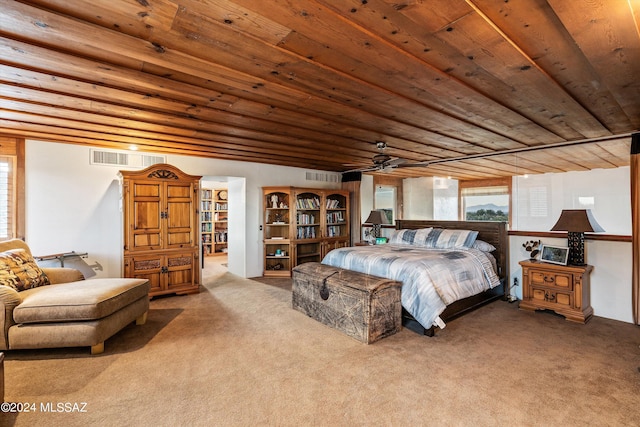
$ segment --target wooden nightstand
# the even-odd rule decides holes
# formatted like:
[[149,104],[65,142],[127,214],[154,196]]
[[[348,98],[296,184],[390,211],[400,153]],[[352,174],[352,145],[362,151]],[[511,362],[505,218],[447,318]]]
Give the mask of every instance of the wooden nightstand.
[[552,310],[561,315],[565,316],[566,320],[582,323],[586,323],[593,316],[593,310],[590,304],[590,274],[593,268],[589,265],[579,266],[566,266],[526,260],[518,263],[522,266],[523,282],[523,298],[519,305],[520,309],[533,310],[542,310],[547,309]]

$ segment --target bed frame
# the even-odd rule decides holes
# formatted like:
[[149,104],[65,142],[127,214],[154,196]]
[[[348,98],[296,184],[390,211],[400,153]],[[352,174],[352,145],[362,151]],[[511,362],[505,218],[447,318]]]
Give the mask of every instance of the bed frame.
[[[396,229],[416,229],[432,227],[437,228],[459,229],[479,231],[477,238],[493,245],[496,249],[492,254],[496,259],[498,269],[497,273],[500,279],[501,284],[494,288],[450,304],[440,316],[443,321],[447,322],[488,303],[499,299],[508,300],[509,292],[509,284],[508,257],[509,251],[508,242],[507,223],[503,222],[473,221],[447,221],[425,220],[396,220]],[[425,328],[403,309],[403,325],[409,329],[424,335],[431,336],[435,334],[436,327]]]

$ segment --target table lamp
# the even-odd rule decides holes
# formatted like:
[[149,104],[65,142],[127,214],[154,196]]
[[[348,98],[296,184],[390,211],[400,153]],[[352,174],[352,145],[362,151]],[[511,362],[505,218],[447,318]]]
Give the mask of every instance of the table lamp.
[[389,224],[385,213],[381,210],[372,210],[369,215],[365,222],[365,223],[373,225],[373,237],[376,238],[380,237],[381,225],[384,224]]
[[568,237],[569,255],[568,264],[573,265],[585,265],[584,252],[584,232],[602,232],[604,231],[594,218],[590,209],[570,209],[568,210],[562,210],[561,214],[557,222],[551,229],[551,231],[567,231]]

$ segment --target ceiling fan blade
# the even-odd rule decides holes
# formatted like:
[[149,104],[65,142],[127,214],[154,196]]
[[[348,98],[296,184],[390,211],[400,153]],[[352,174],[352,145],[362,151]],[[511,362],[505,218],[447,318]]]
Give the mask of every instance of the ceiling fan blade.
[[398,166],[402,164],[404,164],[408,162],[408,160],[401,158],[394,158],[384,163],[385,168],[386,167],[391,166]]
[[381,168],[377,166],[374,166],[370,167],[366,167],[348,170],[341,173],[360,172],[367,172],[380,170]]
[[398,164],[397,167],[403,167],[401,168],[410,167],[427,167],[433,164],[433,162],[426,161],[424,162],[406,163]]

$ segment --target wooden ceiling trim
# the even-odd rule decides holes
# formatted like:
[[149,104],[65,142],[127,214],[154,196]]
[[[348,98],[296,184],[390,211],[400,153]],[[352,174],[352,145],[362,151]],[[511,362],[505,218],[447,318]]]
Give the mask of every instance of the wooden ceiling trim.
[[528,158],[527,153],[519,154],[517,153],[513,154],[499,155],[491,158],[502,165],[497,169],[508,170],[511,175],[537,174],[546,173],[559,173],[564,172],[564,170],[555,166],[555,165],[547,163],[542,163],[529,158]]
[[[542,123],[538,118],[537,124],[555,132],[566,140],[607,135],[611,133],[586,112],[545,70],[540,67],[484,14],[472,2],[468,2],[477,13],[468,13],[455,18],[455,22],[450,22],[438,29],[437,36],[443,43],[451,45],[464,54],[465,61],[449,64],[448,72],[453,73],[456,68],[463,71],[458,71],[459,79],[474,87],[490,98],[495,99],[495,93],[503,87],[506,92],[499,98],[509,102],[509,106],[530,119],[535,116],[539,116],[538,105],[546,105],[548,119]],[[552,82],[559,89],[544,95],[527,89],[531,85],[528,81],[536,71],[529,67],[535,67],[540,74],[539,78]],[[475,79],[479,74],[477,68],[468,66],[471,62],[482,64],[483,70],[489,70],[489,74],[513,82],[507,88],[494,77],[491,86],[477,84],[480,80]],[[566,108],[573,104],[574,112],[580,114],[573,124],[566,124],[562,121],[565,114],[559,113],[560,107]],[[482,18],[490,23],[493,31],[486,30],[484,37],[476,29],[485,27],[470,20]],[[500,50],[504,51],[503,61],[499,62],[500,66],[491,68],[488,64],[492,64]],[[486,52],[491,52],[491,61],[481,61]],[[538,101],[535,108],[527,106],[532,105],[532,100]],[[499,49],[500,44],[510,46],[506,49]],[[483,46],[479,44],[483,38],[487,39]],[[512,62],[511,66],[504,66],[504,62]],[[599,129],[594,132],[591,127],[595,125]],[[415,7],[406,12],[414,13]],[[479,46],[475,49],[470,49],[474,44]],[[508,43],[499,43],[503,39]],[[508,73],[506,77],[499,73]],[[592,126],[585,126],[588,122]],[[361,8],[367,8],[368,4]],[[434,6],[429,4],[430,9]],[[439,51],[443,50],[441,45]]]
[[[155,31],[169,31],[174,17],[180,5],[173,0],[136,1],[132,2],[112,1],[108,2],[97,0],[91,2],[92,13],[82,16],[83,20],[107,27],[122,27],[135,28],[140,31],[136,36],[146,38]],[[45,8],[63,14],[69,15],[69,11],[80,11],[87,7],[86,1],[80,0],[29,0],[30,4]],[[145,23],[144,27],[135,25],[141,20]],[[115,15],[118,19],[112,19]]]
[[[377,120],[371,120],[371,118],[369,118],[369,122],[372,123],[376,123],[380,121]],[[433,145],[438,145],[438,143],[437,143]],[[413,132],[415,133],[415,129]],[[442,140],[442,138],[439,139]]]
[[[607,0],[580,7],[555,0],[439,0],[398,2],[390,0],[274,0],[267,3],[250,0],[156,0],[149,2],[98,0],[24,0],[0,4],[3,24],[0,28],[0,106],[9,135],[49,135],[57,141],[73,142],[118,145],[133,141],[142,146],[216,158],[237,159],[278,164],[334,170],[371,165],[376,139],[388,142],[386,154],[420,163],[448,161],[426,167],[396,168],[390,176],[413,177],[435,174],[467,179],[528,173],[628,166],[628,134],[638,131],[640,88],[637,78],[640,65],[640,35],[636,17],[638,5],[625,0]],[[590,138],[585,146],[581,138],[593,135],[626,137],[622,140]],[[581,145],[571,146],[557,143],[571,141]],[[542,146],[549,151],[528,151]]]
[[618,167],[629,166],[630,162],[630,155],[631,137],[620,140],[596,144],[598,148],[601,152],[600,156],[608,159]]
[[[426,73],[421,69],[417,69],[411,74],[416,80],[401,81],[399,72],[377,68],[371,64],[366,64],[358,60],[353,51],[345,51],[338,55],[333,52],[330,56],[339,57],[338,61],[332,62],[323,56],[323,52],[327,49],[326,44],[317,42],[295,32],[286,39],[284,46],[287,50],[305,57],[313,57],[314,62],[319,63],[341,73],[349,72],[359,78],[365,84],[372,85],[375,89],[402,96],[402,102],[387,106],[383,111],[380,106],[369,106],[378,101],[372,100],[365,100],[360,103],[361,108],[398,120],[397,113],[410,107],[410,123],[425,130],[429,128],[433,129],[441,135],[447,137],[455,136],[464,140],[469,143],[485,149],[501,149],[521,147],[525,145],[506,137],[501,133],[505,131],[506,125],[496,120],[486,120],[481,124],[485,130],[469,133],[469,129],[474,125],[473,120],[449,109],[444,115],[442,111],[434,110],[430,99],[442,99],[442,94],[435,95],[425,92],[422,88],[426,86],[417,81],[417,76]],[[452,133],[450,129],[460,129],[463,133]],[[462,95],[461,98],[474,102]],[[467,109],[467,116],[473,110]],[[396,62],[389,60],[384,63]],[[295,74],[306,75],[301,72]],[[385,111],[392,107],[390,112]],[[523,123],[522,117],[519,123]]]
[[[107,63],[125,66],[132,69],[141,69],[144,62],[153,62],[173,69],[182,70],[186,72],[197,72],[204,78],[214,78],[225,83],[235,85],[242,81],[241,90],[251,91],[255,85],[264,86],[265,81],[256,81],[256,77],[193,57],[188,57],[176,51],[165,50],[160,54],[158,50],[163,51],[162,46],[154,46],[152,42],[142,42],[127,35],[103,28],[80,23],[76,21],[51,14],[41,10],[22,5],[18,8],[20,13],[13,13],[11,22],[16,24],[5,30],[12,30],[9,34],[32,43],[47,39],[48,46],[57,46],[60,51],[71,51],[71,46],[75,55],[83,55],[101,60]],[[309,95],[281,87],[284,91],[280,97],[289,101],[302,101],[307,99]],[[75,39],[69,38],[52,30],[57,27],[74,28],[72,34],[87,33],[94,35],[91,39],[79,37]],[[136,66],[128,66],[120,61],[113,62],[114,56],[120,56],[136,57]],[[115,48],[102,55],[99,47],[104,39],[111,39]],[[2,8],[9,11],[17,6],[12,4]],[[37,56],[30,65],[37,67]],[[74,43],[78,39],[83,39],[83,44]],[[31,22],[41,22],[40,26],[35,25]],[[32,12],[31,16],[26,12]],[[29,27],[29,31],[24,30]]]
[[[332,164],[332,169],[342,166],[334,160],[336,155],[349,155],[360,159],[364,163],[369,164],[370,159],[362,156],[359,150],[345,146],[335,146],[326,148],[331,154],[312,155],[318,152],[314,144],[302,144],[296,139],[287,140],[283,137],[264,138],[259,134],[250,131],[243,137],[231,136],[218,133],[195,129],[194,126],[172,127],[128,119],[117,119],[99,114],[82,113],[75,110],[59,107],[52,110],[50,107],[5,100],[3,101],[4,111],[3,116],[7,117],[27,111],[31,112],[30,119],[25,121],[34,123],[56,125],[56,122],[65,123],[70,127],[72,122],[76,122],[76,127],[89,130],[103,129],[105,133],[108,126],[117,125],[116,135],[135,135],[151,139],[149,135],[155,134],[160,144],[166,145],[172,142],[179,142],[204,145],[219,144],[224,144],[230,148],[245,151],[254,147],[259,153],[263,148],[273,155],[280,155],[285,145],[287,153],[296,152],[300,153],[299,161],[306,161],[312,159],[324,160],[325,164]],[[225,131],[223,126],[219,131]]]
[[[115,90],[103,89],[105,101],[91,102],[92,97],[95,101],[98,97],[86,92],[95,89],[89,85],[78,82],[67,83],[64,78],[46,78],[36,73],[18,69],[15,74],[20,84],[31,82],[32,86],[65,93],[59,85],[71,87],[65,92],[72,93],[76,91],[77,99],[66,96],[58,96],[57,100],[67,100],[58,104],[58,106],[77,110],[86,109],[94,109],[101,111],[122,109],[122,117],[127,117],[131,115],[134,109],[130,107],[118,107],[108,104],[128,100],[128,105],[137,105],[142,115],[146,114],[147,120],[154,123],[166,123],[164,118],[172,118],[163,113],[171,112],[171,108],[158,108],[154,111],[161,114],[156,116],[150,106],[155,106],[158,102],[157,98],[149,100],[140,95],[140,101],[136,102],[129,93],[119,93]],[[236,135],[248,135],[252,138],[269,140],[277,136],[282,143],[283,132],[278,133],[278,124],[266,121],[262,124],[255,123],[260,119],[240,117],[232,113],[224,113],[208,110],[200,109],[192,112],[185,110],[183,122],[181,126],[192,129],[209,129],[213,131],[212,127],[218,127],[217,133],[226,134],[232,132]],[[32,102],[45,102],[40,98],[52,95],[49,93],[39,95],[39,90],[6,86],[0,89],[2,96],[13,97],[30,93],[29,98]],[[307,130],[289,136],[295,139],[295,144],[316,144],[308,140],[312,132]],[[316,136],[316,141],[324,141],[328,149],[334,149],[337,137],[329,137],[325,134],[318,132]],[[337,153],[348,154],[356,156],[361,152],[354,150],[337,148]],[[261,129],[263,134],[249,128],[241,130],[249,124],[253,124],[252,129]],[[0,80],[2,80],[2,72],[11,68],[5,66],[0,72]],[[234,123],[238,125],[232,129],[227,126]],[[362,142],[362,148],[368,148],[368,144]],[[116,92],[109,98],[108,91]],[[86,91],[79,90],[82,86],[86,87]],[[193,123],[195,119],[199,120],[197,124]],[[301,143],[300,138],[306,138]],[[220,117],[223,113],[227,117]],[[144,111],[141,107],[147,107]]]
[[200,149],[214,153],[250,152],[272,156],[280,156],[284,154],[291,158],[297,158],[297,161],[313,161],[321,163],[326,167],[333,169],[339,169],[341,165],[331,160],[330,156],[318,154],[317,150],[307,149],[303,147],[290,146],[283,152],[280,144],[267,143],[263,141],[243,139],[217,135],[198,131],[194,137],[159,134],[157,130],[153,131],[147,131],[121,128],[118,133],[114,135],[112,126],[83,123],[77,121],[31,114],[20,112],[4,110],[2,115],[5,120],[32,124],[39,130],[41,125],[67,129],[68,135],[75,135],[74,130],[83,130],[87,132],[102,134],[101,139],[106,139],[104,135],[111,134],[114,141],[119,141],[126,145],[135,144],[135,137],[147,141],[155,141],[154,145],[177,150],[182,146],[187,146],[193,149]]
[[[537,124],[567,140],[596,137],[611,135],[609,131],[580,104],[550,75],[540,67],[491,21],[481,11],[464,17],[436,34],[444,42],[458,49],[499,80],[510,83],[512,88],[510,96],[498,96],[507,102],[509,106]],[[547,85],[551,83],[550,90],[542,93],[533,88]],[[490,22],[490,26],[483,26],[479,21]],[[540,114],[541,107],[544,112]],[[571,122],[567,121],[570,116]]]
[[[330,144],[330,148],[336,154],[349,154],[356,157],[360,154],[362,163],[366,165],[370,165],[370,157],[377,152],[372,144],[363,142],[359,147],[359,151],[343,149],[341,145],[336,146],[336,142],[343,140],[346,147],[357,147],[353,143],[344,138],[331,136],[325,133],[318,133],[315,137],[306,129],[303,134],[292,134],[291,137],[296,138],[314,139]],[[28,83],[35,87],[48,89],[54,91],[63,92],[63,88],[57,86],[64,84],[66,79],[53,76],[42,76],[34,72],[17,69],[14,70],[12,83],[24,84]],[[221,126],[234,122],[239,126],[233,129],[235,135],[248,135],[252,138],[272,139],[278,129],[278,125],[269,129],[263,128],[263,132],[271,132],[270,134],[260,135],[248,130],[242,132],[240,126],[247,126],[252,119],[242,117],[231,121],[226,121],[218,117],[204,117],[194,111],[189,114],[196,118],[222,121],[222,125],[209,122],[206,127]],[[92,92],[96,89],[93,85],[89,85],[77,82],[69,82],[67,93],[71,93],[79,87],[85,85],[86,91],[77,90],[76,96],[96,99]],[[120,102],[132,97],[126,93],[122,94],[114,89],[100,87],[105,101]],[[400,149],[392,149],[393,155],[412,159],[427,160],[436,158]],[[150,111],[149,107],[155,104],[158,98],[149,98],[140,94],[133,96],[142,100],[131,104],[137,104],[139,108],[146,107],[146,111]],[[458,155],[462,153],[440,149],[440,155]],[[77,109],[86,108],[87,106],[66,104],[61,106]],[[424,145],[415,144],[414,151],[424,149]],[[193,122],[186,121],[181,126],[194,126]],[[160,108],[157,111],[169,111],[172,109]],[[113,96],[108,96],[108,91],[114,91]],[[370,156],[366,158],[367,154],[362,151],[370,151]],[[225,126],[216,132],[224,132]],[[32,97],[31,101],[37,101],[37,97]],[[4,96],[12,96],[7,91]],[[130,109],[126,108],[126,113],[130,114]],[[11,67],[7,67],[7,75]],[[184,106],[185,111],[189,106]],[[254,128],[260,127],[254,124]],[[159,123],[158,119],[153,122]],[[198,124],[199,128],[204,125]],[[108,110],[107,106],[103,110]],[[233,113],[229,113],[234,117]]]
[[504,156],[498,156],[490,158],[469,160],[468,164],[475,168],[478,167],[483,167],[488,174],[495,174],[498,170],[500,175],[507,176],[525,174],[536,174],[554,172],[558,172],[562,170],[532,161],[522,162],[515,161],[514,157]]
[[[39,67],[47,67],[51,70],[62,64],[73,64],[65,70],[67,75],[74,78],[86,78],[88,67],[94,71],[90,74],[109,87],[121,87],[136,91],[142,94],[151,93],[155,96],[161,96],[188,101],[201,101],[203,105],[214,104],[216,109],[224,111],[239,109],[252,111],[256,109],[267,109],[271,110],[268,114],[269,119],[278,123],[299,124],[311,129],[321,127],[323,136],[333,133],[338,136],[348,134],[363,138],[371,135],[369,131],[355,129],[351,127],[338,128],[329,121],[290,111],[280,112],[272,107],[247,100],[240,99],[230,104],[224,95],[219,92],[209,91],[191,85],[178,82],[170,82],[166,79],[146,75],[107,64],[96,66],[89,61],[63,54],[52,55],[50,51],[7,39],[0,39],[0,60],[16,62],[23,66],[34,61],[30,58],[25,59],[26,55],[38,57],[39,61]],[[60,81],[60,76],[50,76],[51,81]],[[365,151],[370,148],[363,143],[360,148]],[[13,83],[21,83],[13,78]],[[208,101],[218,99],[217,103]],[[375,154],[375,150],[371,150],[371,155]],[[245,103],[253,105],[247,107]],[[94,88],[99,91],[103,88]],[[306,139],[311,135],[305,135]],[[348,143],[353,146],[352,141]]]
[[[440,177],[450,177],[454,179],[465,180],[472,180],[485,179],[495,175],[486,173],[473,167],[473,165],[463,164],[457,162],[449,164],[443,164],[430,166],[426,168],[433,176]],[[420,171],[416,170],[415,169],[416,177],[419,176]],[[405,173],[406,169],[399,169],[400,173]]]
[[[3,25],[0,29],[0,35],[18,35],[20,40],[27,40],[36,45],[49,47],[56,46],[65,46],[67,51],[71,47],[78,48],[80,39],[87,56],[98,59],[109,58],[109,62],[133,69],[142,69],[142,62],[120,54],[118,49],[103,49],[115,45],[124,50],[129,44],[136,45],[135,39],[124,37],[119,37],[113,32],[112,37],[117,38],[109,40],[115,44],[105,43],[101,33],[92,30],[92,26],[37,8],[16,1],[6,2],[2,5]],[[154,46],[150,45],[145,48],[151,51]],[[37,65],[36,61],[31,65]]]
[[[392,44],[354,25],[352,20],[348,20],[341,15],[324,8],[314,10],[314,13],[298,14],[283,2],[258,3],[241,0],[246,6],[263,13],[277,13],[280,20],[295,30],[281,46],[298,54],[303,58],[313,58],[313,61],[337,71],[358,77],[361,81],[376,88],[402,95],[407,101],[418,102],[424,107],[434,110],[429,98],[434,98],[447,105],[447,109],[430,113],[437,121],[439,132],[448,135],[448,129],[442,129],[439,123],[447,124],[453,119],[473,124],[482,128],[486,128],[487,118],[481,119],[476,115],[477,110],[487,112],[494,108],[491,123],[499,124],[508,117],[512,117],[513,113],[456,81],[452,77],[409,54],[398,49]],[[359,100],[364,109],[374,102],[391,102],[384,99],[376,99],[361,92],[342,97],[341,102],[349,102]],[[335,16],[352,26],[348,33],[332,31],[339,26],[320,28],[321,22],[336,22]],[[504,127],[498,132],[486,129],[494,134],[488,138],[498,145],[502,140],[504,148],[517,146],[519,142],[504,140]],[[309,62],[300,61],[296,63],[285,64],[290,73],[297,75],[310,76],[301,68]],[[322,55],[323,50],[339,51],[340,62],[329,62],[328,57]],[[340,94],[351,93],[353,84],[349,83],[347,88],[333,83]],[[357,59],[364,53],[373,49],[377,51],[375,55],[368,55],[366,63]],[[315,49],[309,52],[309,46],[295,48],[296,43],[301,44],[304,40],[308,46],[315,41]],[[412,69],[411,79],[404,82],[408,90],[402,91],[404,75]],[[466,142],[479,143],[478,137],[473,138],[474,134],[466,134]],[[455,99],[448,95],[453,92],[462,92]],[[419,88],[418,96],[407,92]],[[403,105],[392,105],[395,112]],[[395,64],[402,64],[402,69],[394,69]],[[301,34],[314,35],[313,40]],[[443,119],[442,112],[449,116]],[[341,25],[339,30],[344,30],[345,26]],[[364,92],[370,94],[370,87]],[[313,69],[310,74],[318,74]],[[378,76],[375,75],[376,70],[380,70]],[[415,111],[422,113],[420,107]],[[385,114],[394,114],[393,110]],[[517,120],[522,123],[523,117]]]
[[[636,128],[640,128],[640,105],[637,101],[640,91],[640,83],[638,79],[640,72],[640,39],[637,29],[637,24],[630,13],[631,6],[629,0],[611,0],[604,2],[574,2],[558,0],[547,0],[571,35],[591,59],[591,64],[603,77],[603,81],[616,98]],[[617,68],[616,73],[609,71],[613,65]]]
[[[322,4],[340,14],[345,18],[357,23],[365,30],[376,34],[397,49],[408,52],[425,65],[445,74],[444,78],[455,78],[460,85],[465,85],[498,104],[503,105],[494,94],[498,92],[511,95],[514,86],[504,84],[465,56],[425,30],[433,19],[417,20],[408,18],[404,11],[413,13],[417,8],[410,6],[396,14],[393,7],[380,3],[363,2],[356,0],[319,0]],[[542,140],[559,143],[563,139],[520,114],[500,115],[500,121],[484,120],[484,127],[502,135],[508,133],[515,140],[525,144],[537,144]],[[442,21],[441,25],[437,25],[430,31],[435,32],[451,21]],[[472,11],[468,7],[457,16],[454,21]],[[429,19],[435,15],[432,9]],[[435,77],[438,81],[443,77]],[[357,9],[357,13],[350,12]],[[438,6],[433,6],[439,10]]]
[[[230,150],[216,147],[209,147],[182,145],[182,149],[177,149],[166,144],[159,144],[157,140],[146,140],[142,138],[133,138],[125,136],[117,136],[90,131],[73,130],[49,125],[27,124],[23,122],[15,122],[2,118],[0,124],[5,134],[13,132],[19,135],[48,138],[44,140],[67,142],[88,142],[97,146],[114,148],[127,150],[131,144],[136,144],[140,151],[146,151],[177,154],[187,154],[221,159],[265,163],[282,164],[294,167],[300,167],[300,158],[288,156],[281,151],[277,157],[272,154],[261,155],[254,150],[245,152],[235,149]],[[323,170],[336,170],[330,169],[332,165],[321,161],[309,160],[306,167]]]
[[[630,121],[624,119],[625,114],[612,93],[608,89],[554,12],[546,1],[535,0],[523,1],[517,3],[498,0],[472,0],[476,5],[521,49],[560,86],[613,133],[624,132],[629,129]],[[592,84],[582,84],[588,81]]]

